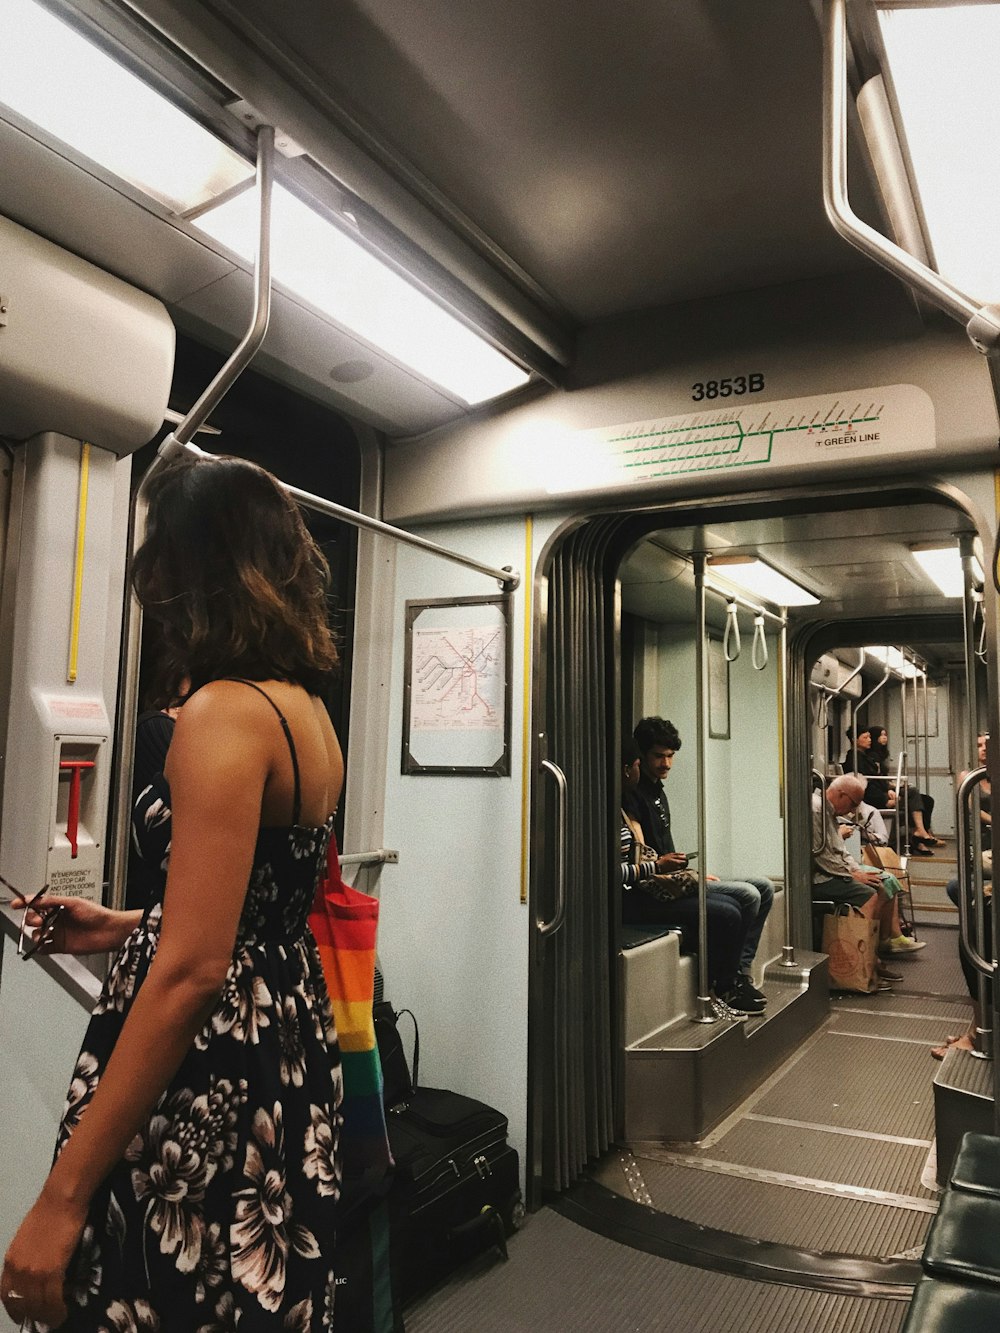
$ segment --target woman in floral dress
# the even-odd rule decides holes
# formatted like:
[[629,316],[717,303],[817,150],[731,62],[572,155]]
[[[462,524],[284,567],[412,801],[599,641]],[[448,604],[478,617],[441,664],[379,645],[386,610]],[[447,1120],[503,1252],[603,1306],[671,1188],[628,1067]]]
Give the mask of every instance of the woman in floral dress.
[[344,770],[337,739],[317,695],[337,658],[326,620],[326,567],[295,506],[266,472],[240,459],[169,464],[151,483],[148,537],[135,559],[134,584],[147,616],[160,629],[160,703],[184,699],[164,770],[136,801],[133,830],[142,855],[161,869],[161,891],[144,911],[121,912],[53,895],[46,910],[62,904],[50,949],[76,953],[117,950],[74,1071],[52,1171],[8,1250],[0,1283],[0,1297],[14,1321],[84,1333],[309,1333],[332,1326],[335,1208],[339,1190],[340,1057],[330,1006],[307,916],[325,860]]

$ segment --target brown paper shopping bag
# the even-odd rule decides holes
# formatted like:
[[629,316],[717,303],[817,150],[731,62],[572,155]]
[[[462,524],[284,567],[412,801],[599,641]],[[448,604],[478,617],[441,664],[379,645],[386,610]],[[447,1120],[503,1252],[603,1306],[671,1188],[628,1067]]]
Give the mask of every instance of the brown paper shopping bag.
[[829,955],[829,981],[831,989],[847,990],[868,993],[877,990],[876,966],[879,926],[877,920],[870,919],[854,906],[845,905],[823,918],[822,950]]

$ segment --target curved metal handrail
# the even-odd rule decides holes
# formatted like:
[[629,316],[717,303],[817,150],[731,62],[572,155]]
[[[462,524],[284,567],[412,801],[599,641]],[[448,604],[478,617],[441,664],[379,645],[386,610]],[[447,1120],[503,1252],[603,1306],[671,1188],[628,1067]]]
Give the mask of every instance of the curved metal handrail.
[[[271,307],[270,241],[274,151],[274,128],[263,124],[257,131],[258,240],[254,273],[254,304],[249,328],[232,354],[174,431],[166,436],[131,500],[127,549],[131,559],[142,540],[145,524],[145,508],[150,482],[168,458],[187,448],[194,450],[191,439],[253,357],[267,332]],[[141,610],[131,589],[127,586],[123,611],[122,644],[115,736],[115,751],[119,776],[111,830],[110,894],[111,906],[120,908],[124,901],[127,861],[135,728],[138,706],[138,666],[141,644]]]
[[960,783],[956,793],[956,829],[959,888],[958,896],[960,937],[975,968],[985,977],[992,978],[994,969],[993,964],[987,961],[972,943],[969,925],[968,879],[970,866],[970,843],[967,818],[972,790],[988,776],[988,768],[980,767],[970,771]]
[[963,323],[972,343],[983,353],[994,352],[1000,344],[1000,307],[977,302],[906,251],[857,217],[849,202],[847,179],[847,33],[845,0],[824,0],[823,159],[823,186],[824,204],[829,221],[839,235],[874,261],[901,279],[951,316]]
[[564,925],[566,913],[566,824],[567,784],[564,772],[558,765],[547,759],[542,759],[540,766],[554,777],[558,794],[557,813],[557,871],[556,878],[557,892],[556,911],[552,919],[546,922],[536,917],[536,927],[539,937],[544,940],[555,934]]

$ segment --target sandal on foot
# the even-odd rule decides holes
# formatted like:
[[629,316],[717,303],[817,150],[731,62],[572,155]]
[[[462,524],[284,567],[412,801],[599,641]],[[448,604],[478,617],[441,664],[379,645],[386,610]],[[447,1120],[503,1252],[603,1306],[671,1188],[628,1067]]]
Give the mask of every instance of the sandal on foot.
[[954,1036],[948,1035],[944,1044],[931,1049],[932,1058],[939,1060],[943,1060],[949,1049],[961,1040],[961,1036]]

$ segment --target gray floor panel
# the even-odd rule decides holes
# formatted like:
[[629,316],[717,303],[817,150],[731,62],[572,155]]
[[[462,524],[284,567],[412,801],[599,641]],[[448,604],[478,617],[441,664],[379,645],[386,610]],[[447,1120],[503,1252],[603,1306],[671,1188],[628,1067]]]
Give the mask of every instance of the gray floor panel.
[[928,949],[926,953],[917,954],[916,958],[885,958],[885,966],[902,976],[902,981],[889,982],[895,992],[911,990],[921,995],[965,995],[969,993],[958,957],[958,944],[943,956],[937,957]]
[[[713,1228],[808,1250],[848,1253],[873,1258],[889,1258],[922,1244],[933,1214],[855,1199],[844,1198],[642,1159],[636,1164],[656,1210]],[[619,1165],[616,1184],[609,1170],[601,1181],[629,1198],[633,1195]]]
[[954,1029],[963,1030],[965,1025],[964,1017],[958,1022],[938,1016],[912,1017],[903,1013],[886,1014],[875,1018],[869,1013],[862,1013],[852,1010],[841,1010],[830,1018],[831,1028],[840,1033],[875,1036],[880,1039],[912,1041],[927,1047],[939,1045]]
[[[932,1139],[935,1130],[932,1085],[935,1068],[922,1045],[838,1035],[829,1028],[752,1109],[756,1112],[804,1122],[912,1138]],[[844,1043],[851,1045],[849,1071],[844,1072]]]
[[[691,1148],[684,1155],[713,1162],[732,1163],[756,1169],[923,1199],[936,1199],[936,1193],[923,1187],[919,1182],[929,1149],[919,1144],[902,1144],[878,1138],[875,1132],[868,1136],[838,1134],[805,1126],[796,1127],[743,1120],[734,1125],[721,1139],[704,1148]],[[643,1156],[655,1156],[655,1150],[648,1150]],[[923,1137],[931,1139],[933,1131]]]
[[971,1001],[967,999],[946,999],[936,996],[895,994],[871,996],[846,994],[832,999],[830,1013],[861,1012],[877,1017],[904,1014],[924,1017],[947,1024],[967,1025],[971,1017]]
[[561,1333],[665,1333],[725,1333],[734,1329],[746,1333],[897,1333],[908,1308],[904,1302],[838,1295],[752,1281],[687,1267],[619,1244],[586,1230],[546,1209],[531,1217],[522,1232],[510,1241],[510,1261],[472,1270],[406,1312],[407,1333],[533,1333],[546,1328]]

